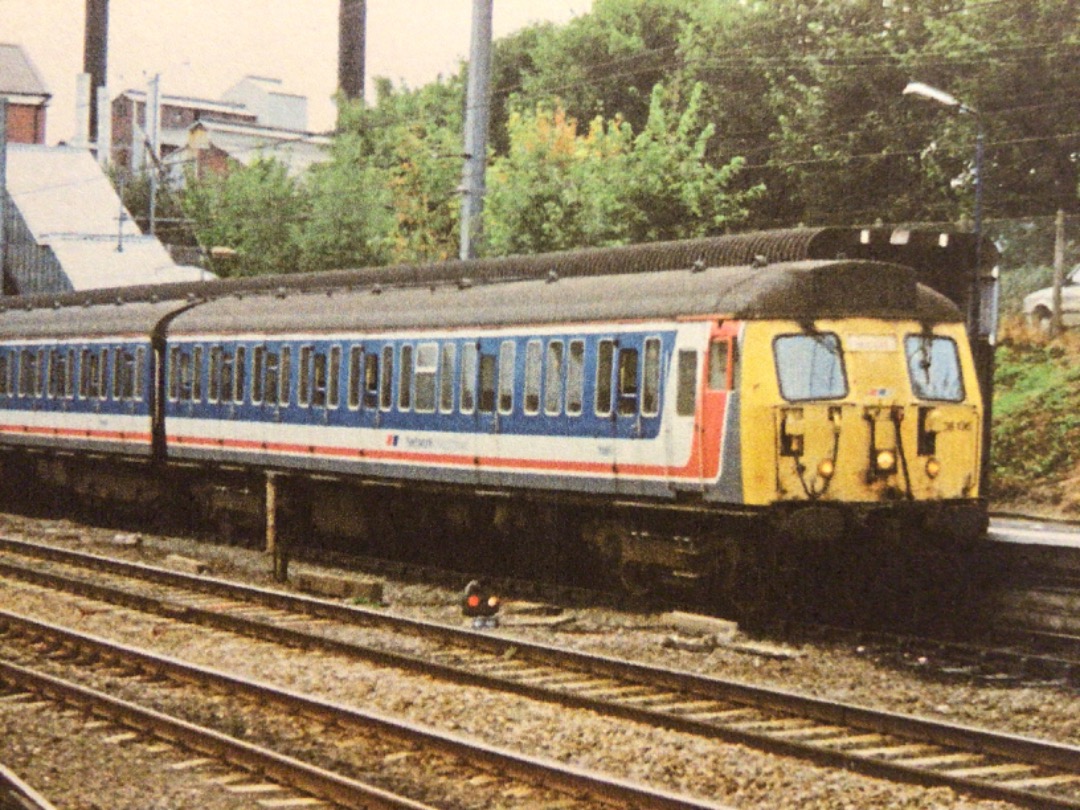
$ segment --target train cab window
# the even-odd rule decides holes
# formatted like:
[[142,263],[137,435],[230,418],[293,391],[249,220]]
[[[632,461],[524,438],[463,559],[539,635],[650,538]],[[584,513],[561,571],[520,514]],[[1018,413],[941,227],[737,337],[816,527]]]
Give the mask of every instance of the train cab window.
[[501,342],[499,354],[499,374],[498,387],[499,395],[498,408],[500,413],[505,415],[513,412],[514,404],[515,366],[516,344],[512,339]]
[[563,400],[563,383],[564,343],[560,341],[550,341],[547,348],[544,382],[544,410],[546,415],[553,416],[561,415]]
[[475,412],[476,404],[478,365],[478,348],[476,344],[469,343],[462,345],[460,375],[460,392],[459,409],[462,414],[471,414]]
[[614,366],[614,340],[600,340],[598,348],[596,371],[595,404],[595,413],[599,416],[609,416],[612,412],[612,378]]
[[379,402],[379,357],[377,353],[364,354],[363,406],[367,409],[377,409]]
[[398,381],[398,410],[403,411],[409,411],[412,406],[413,347],[409,345],[402,345],[400,352],[400,363]]
[[340,400],[340,381],[342,361],[342,348],[336,345],[331,347],[329,358],[329,362],[327,388],[327,406],[332,409],[338,408]]
[[584,387],[584,369],[585,349],[584,340],[574,340],[570,342],[567,370],[566,395],[566,414],[571,415],[580,415],[583,409]]
[[710,343],[709,354],[708,386],[710,390],[719,391],[729,389],[728,378],[729,340],[715,340]]
[[456,345],[451,342],[442,343],[440,359],[440,399],[439,408],[442,413],[452,413],[454,408],[454,392],[456,356]]
[[420,343],[416,349],[416,363],[414,379],[415,397],[415,411],[425,413],[433,413],[436,408],[436,387],[439,356],[438,344],[434,342]]
[[364,383],[363,374],[364,355],[362,346],[351,346],[349,354],[348,387],[348,397],[347,402],[349,410],[356,410],[360,407]]
[[680,416],[693,416],[696,408],[697,374],[698,356],[697,351],[690,350],[680,350],[678,354],[676,404],[676,413]]
[[387,411],[391,409],[392,405],[393,368],[394,356],[394,350],[393,346],[385,346],[382,351],[382,366],[380,378],[379,397],[379,406],[381,410]]
[[778,336],[773,345],[781,396],[788,401],[799,401],[843,398],[847,393],[847,385],[839,338],[835,333],[808,333],[804,334]]
[[302,407],[308,406],[311,401],[311,383],[313,348],[309,346],[303,346],[300,350],[298,367],[297,396],[297,404]]
[[661,375],[661,341],[657,338],[648,338],[645,342],[641,402],[641,412],[643,416],[656,416],[659,412],[660,387]]
[[479,395],[478,410],[482,413],[494,413],[496,404],[496,393],[497,359],[495,355],[481,354],[479,358]]
[[257,405],[262,403],[264,398],[265,372],[265,360],[266,350],[264,346],[255,346],[252,351],[251,392],[251,403]]
[[618,413],[623,416],[636,415],[638,411],[639,383],[639,351],[635,348],[619,349],[618,356]]
[[910,335],[905,338],[905,350],[910,380],[914,395],[920,399],[955,402],[963,401],[965,395],[957,346],[951,338],[928,335]]
[[530,340],[526,347],[525,368],[524,413],[531,415],[538,414],[540,410],[540,398],[542,374],[542,348],[540,340]]

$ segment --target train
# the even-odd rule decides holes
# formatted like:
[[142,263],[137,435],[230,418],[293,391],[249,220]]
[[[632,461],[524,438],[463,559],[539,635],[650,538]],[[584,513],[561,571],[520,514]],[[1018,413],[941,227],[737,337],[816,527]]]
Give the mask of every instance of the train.
[[473,565],[503,562],[545,579],[587,574],[637,593],[674,585],[724,589],[752,602],[768,587],[845,559],[858,566],[916,548],[938,551],[977,543],[985,533],[986,377],[965,321],[971,299],[969,235],[819,227],[540,255],[16,298],[0,301],[0,461],[5,489],[15,501],[55,497],[99,513],[102,507],[196,516],[224,529],[288,524],[291,544],[331,537],[357,550]]

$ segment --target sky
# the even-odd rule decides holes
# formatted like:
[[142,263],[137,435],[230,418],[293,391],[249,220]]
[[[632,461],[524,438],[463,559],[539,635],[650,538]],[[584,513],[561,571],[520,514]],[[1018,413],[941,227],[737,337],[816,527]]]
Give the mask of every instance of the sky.
[[[308,97],[309,128],[318,131],[331,129],[334,119],[333,95],[337,86],[338,0],[109,0],[108,83],[111,97],[131,88],[144,89],[149,78],[160,72],[163,93],[216,99],[247,74],[283,79],[283,91]],[[473,0],[367,0],[367,80],[370,99],[373,76],[383,76],[416,87],[453,72],[468,54]],[[82,70],[85,0],[0,0],[0,42],[22,45],[37,68],[52,95],[47,115],[47,143],[70,139],[75,130],[75,77]],[[496,39],[540,20],[563,23],[589,11],[593,0],[494,0],[493,27]]]

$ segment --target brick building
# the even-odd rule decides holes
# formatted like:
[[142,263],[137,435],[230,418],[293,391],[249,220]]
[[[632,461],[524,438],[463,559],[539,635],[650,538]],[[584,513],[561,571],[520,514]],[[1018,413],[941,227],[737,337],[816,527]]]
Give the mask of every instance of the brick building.
[[45,144],[46,108],[51,96],[38,72],[20,45],[0,43],[0,97],[7,98],[7,139],[9,143]]

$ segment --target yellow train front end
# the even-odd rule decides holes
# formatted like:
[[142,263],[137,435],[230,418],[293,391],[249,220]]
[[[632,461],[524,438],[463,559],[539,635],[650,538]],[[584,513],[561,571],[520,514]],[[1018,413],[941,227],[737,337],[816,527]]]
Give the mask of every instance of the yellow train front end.
[[767,507],[781,536],[815,541],[867,538],[913,543],[918,539],[963,543],[983,535],[986,527],[986,508],[979,489],[983,413],[976,373],[963,324],[855,317],[806,323],[778,320],[747,321],[744,328],[741,435],[755,438],[742,447],[744,496],[748,505]]

